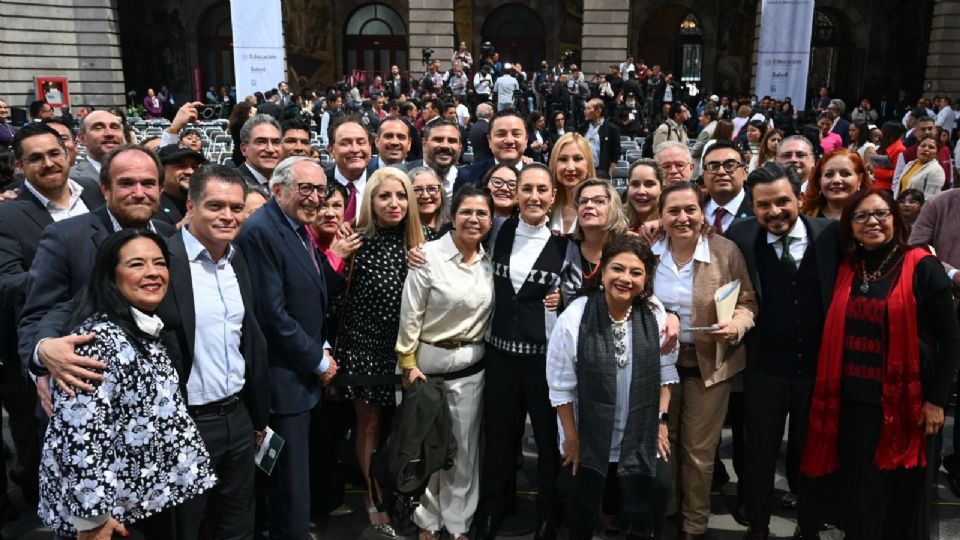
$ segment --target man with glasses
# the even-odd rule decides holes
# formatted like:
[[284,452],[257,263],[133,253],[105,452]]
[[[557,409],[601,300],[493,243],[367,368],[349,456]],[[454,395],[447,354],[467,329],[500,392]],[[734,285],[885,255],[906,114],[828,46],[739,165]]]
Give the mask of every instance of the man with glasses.
[[240,129],[241,152],[245,159],[244,163],[237,168],[249,186],[266,186],[280,160],[281,148],[282,143],[280,125],[274,117],[266,114],[257,114],[246,121]]
[[268,360],[270,368],[270,427],[286,441],[270,477],[269,537],[274,538],[310,538],[309,438],[311,421],[319,412],[323,388],[336,374],[337,366],[325,345],[325,314],[328,296],[323,256],[315,249],[306,227],[315,221],[324,197],[328,177],[319,165],[306,157],[294,156],[283,160],[276,168],[269,182],[273,197],[244,224],[238,242],[242,252],[253,254],[248,261],[252,281],[257,284],[254,303],[257,318],[268,343]]
[[[926,201],[912,227],[908,245],[930,245],[935,251],[953,284],[954,295],[960,293],[960,238],[957,234],[957,216],[960,216],[960,189],[949,189]],[[956,406],[953,413],[953,454],[944,457],[943,464],[948,473],[948,485],[955,496],[960,497],[960,422],[960,406]],[[960,376],[956,384],[960,390]]]
[[336,120],[329,130],[331,139],[328,150],[336,164],[326,170],[327,183],[338,182],[347,187],[348,195],[343,221],[355,224],[364,200],[365,187],[368,176],[367,171],[372,151],[369,133],[356,117],[346,116]]
[[791,135],[783,140],[778,147],[777,152],[777,162],[787,165],[792,165],[796,167],[804,187],[809,181],[816,164],[816,160],[813,147],[811,141],[802,135]]
[[685,144],[675,141],[667,141],[662,143],[655,148],[654,158],[664,171],[665,177],[664,181],[665,187],[673,183],[684,181],[692,181],[694,173],[695,167],[689,148]]

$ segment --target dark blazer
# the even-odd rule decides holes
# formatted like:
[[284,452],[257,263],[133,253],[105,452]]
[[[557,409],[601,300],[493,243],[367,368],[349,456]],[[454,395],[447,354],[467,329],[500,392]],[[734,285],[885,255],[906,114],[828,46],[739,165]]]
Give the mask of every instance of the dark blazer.
[[[752,198],[749,191],[744,187],[744,192],[745,196],[734,216],[733,220],[728,228],[746,219],[755,217],[752,202]],[[706,216],[707,222],[712,223],[713,221],[712,216]],[[706,202],[710,200],[709,198],[704,203],[704,209],[706,206]]]
[[842,117],[840,117],[834,126],[831,131],[839,135],[843,142],[843,146],[845,147],[849,146],[850,142],[849,135],[849,130],[850,122]]
[[262,185],[254,175],[246,164],[241,164],[236,167],[237,172],[243,177],[248,186],[256,187]]
[[[237,277],[244,306],[244,317],[242,327],[241,351],[246,364],[245,382],[243,396],[255,429],[262,430],[268,423],[270,409],[267,358],[267,345],[255,315],[254,291],[247,263],[242,253],[236,248],[231,264]],[[178,339],[179,351],[179,362],[175,362],[180,381],[181,392],[186,397],[186,386],[191,372],[194,355],[194,345],[196,326],[196,317],[191,269],[182,234],[176,233],[166,239],[170,255],[170,281],[169,290],[158,310],[158,314],[166,324],[174,328]]]
[[[53,223],[53,219],[37,197],[28,189],[20,187],[17,199],[0,204],[0,309],[0,362],[19,370],[16,324],[25,301],[29,270],[34,260],[44,227]],[[104,201],[98,184],[82,178],[75,181],[82,186],[81,200],[90,211],[95,210],[103,205]]]
[[[25,302],[18,327],[20,356],[25,368],[32,357],[37,341],[44,337],[52,337],[58,335],[39,335],[37,326],[44,315],[55,306],[72,299],[86,283],[95,260],[97,250],[101,243],[115,232],[107,210],[105,206],[93,212],[54,223],[44,229],[33,262],[30,268]],[[165,222],[153,218],[152,223],[160,237],[170,236],[177,230]]]
[[[600,140],[599,159],[596,165],[596,171],[603,175],[609,174],[609,169],[611,164],[616,164],[619,160],[621,152],[620,139],[620,130],[613,122],[605,120],[598,130]],[[589,122],[585,122],[580,128],[580,134],[586,136],[589,126]]]
[[484,160],[492,158],[493,156],[489,146],[488,136],[489,128],[489,121],[478,119],[470,128],[468,138],[474,153],[474,163]]
[[[368,179],[376,170],[388,166],[381,161],[379,155],[373,155],[370,160],[367,167],[367,175]],[[408,170],[405,163],[390,165],[401,169],[402,170]],[[328,179],[332,178],[328,174]],[[334,170],[331,166],[330,171]]]
[[270,101],[268,101],[257,106],[257,114],[267,114],[275,118],[279,122],[283,123],[284,117],[283,110],[275,103]]
[[[257,254],[248,261],[251,281],[258,284],[254,292],[256,315],[269,345],[268,354],[270,374],[271,412],[275,414],[299,414],[312,409],[320,400],[322,392],[319,378],[315,371],[322,361],[325,336],[325,316],[328,294],[326,279],[314,266],[307,251],[275,199],[270,199],[265,206],[246,221],[238,241],[240,249],[246,253]],[[325,257],[317,252],[318,262]]]
[[468,183],[479,184],[482,180],[484,176],[496,163],[493,157],[480,161],[476,161],[470,165],[458,169],[458,173],[454,185],[454,194],[458,191],[461,186]]
[[[825,316],[831,302],[837,270],[839,264],[838,221],[801,215],[799,217],[806,227],[809,241],[807,249],[815,249],[817,265],[822,304]],[[766,239],[766,230],[762,228],[754,216],[733,223],[726,232],[725,236],[737,244],[743,254],[752,283],[753,282],[758,304],[762,305],[763,299],[762,282],[759,275],[756,253],[756,243]],[[751,347],[751,336],[756,335],[752,332],[747,334],[747,354],[757,350],[756,346]]]
[[184,218],[184,212],[179,208],[185,204],[185,200],[182,204],[166,193],[161,193],[159,201],[159,208],[154,218],[162,220],[174,226]]

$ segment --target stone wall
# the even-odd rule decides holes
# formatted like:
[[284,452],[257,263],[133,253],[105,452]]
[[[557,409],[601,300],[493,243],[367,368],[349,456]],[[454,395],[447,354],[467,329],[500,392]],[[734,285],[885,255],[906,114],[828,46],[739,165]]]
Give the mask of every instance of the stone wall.
[[45,0],[43,8],[29,0],[4,0],[0,5],[0,91],[13,107],[26,107],[35,97],[34,76],[68,77],[70,101],[73,106],[87,104],[99,107],[125,104],[124,85],[117,19],[117,0]]
[[933,17],[927,57],[924,92],[925,95],[947,95],[954,99],[960,96],[960,67],[957,60],[960,55],[960,3],[955,0],[937,0],[934,6]]

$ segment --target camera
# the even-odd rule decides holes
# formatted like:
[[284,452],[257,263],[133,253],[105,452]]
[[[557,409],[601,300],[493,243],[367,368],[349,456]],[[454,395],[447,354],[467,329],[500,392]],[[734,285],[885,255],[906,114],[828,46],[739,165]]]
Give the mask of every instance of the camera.
[[350,88],[348,84],[344,81],[337,81],[336,86],[337,90],[342,93],[350,92]]
[[430,60],[432,57],[434,53],[434,49],[430,48],[422,48],[421,53],[422,51],[422,58],[425,60]]
[[483,43],[480,47],[480,51],[483,56],[489,56],[493,54],[496,50],[494,46],[491,42],[488,41]]
[[198,119],[203,120],[214,120],[220,117],[222,106],[218,104],[216,105],[206,104],[208,105],[202,105],[197,108],[197,113]]
[[575,53],[571,50],[565,50],[563,57],[563,61],[565,65],[569,65],[575,63]]

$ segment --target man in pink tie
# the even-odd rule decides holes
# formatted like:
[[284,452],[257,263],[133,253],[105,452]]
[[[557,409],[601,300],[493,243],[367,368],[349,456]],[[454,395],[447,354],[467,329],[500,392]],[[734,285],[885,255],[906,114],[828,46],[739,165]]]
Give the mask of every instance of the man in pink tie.
[[365,185],[367,178],[367,167],[371,159],[372,146],[370,134],[356,117],[345,116],[336,120],[331,127],[331,139],[328,150],[335,162],[334,166],[326,170],[328,182],[336,181],[345,186],[348,192],[348,199],[344,217],[345,221],[355,224],[363,203]]

